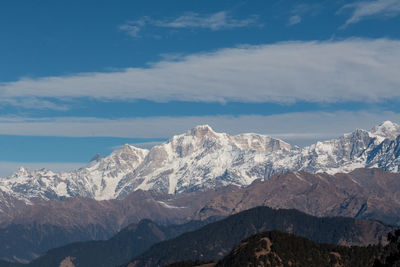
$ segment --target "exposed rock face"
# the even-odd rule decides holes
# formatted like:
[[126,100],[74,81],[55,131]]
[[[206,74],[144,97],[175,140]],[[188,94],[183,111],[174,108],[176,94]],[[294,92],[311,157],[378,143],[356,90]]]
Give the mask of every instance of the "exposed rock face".
[[313,173],[326,173],[348,172],[361,167],[378,167],[390,172],[399,172],[400,158],[400,126],[390,122],[385,122],[369,131],[356,130],[337,139],[317,143],[304,148],[292,147],[283,141],[266,136],[254,134],[243,134],[235,136],[215,132],[207,125],[197,127],[181,135],[175,136],[164,144],[153,147],[150,151],[126,145],[105,158],[97,158],[84,168],[70,172],[55,173],[44,169],[32,171],[22,168],[9,177],[0,179],[0,191],[28,203],[52,199],[62,199],[68,197],[87,197],[99,200],[121,198],[136,190],[155,190],[170,194],[199,191],[230,185],[245,186],[258,179],[266,179],[276,174],[302,170]]

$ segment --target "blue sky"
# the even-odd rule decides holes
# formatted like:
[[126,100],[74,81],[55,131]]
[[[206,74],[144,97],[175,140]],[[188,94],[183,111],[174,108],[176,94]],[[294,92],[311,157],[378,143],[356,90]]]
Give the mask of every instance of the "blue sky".
[[0,175],[6,175],[22,165],[32,168],[70,169],[83,165],[97,153],[106,155],[122,144],[129,143],[147,148],[200,124],[210,124],[215,130],[236,134],[244,132],[256,132],[281,138],[293,144],[304,145],[334,137],[357,128],[369,128],[385,119],[400,123],[400,0],[339,1],[186,1],[51,1],[8,0],[0,2]]

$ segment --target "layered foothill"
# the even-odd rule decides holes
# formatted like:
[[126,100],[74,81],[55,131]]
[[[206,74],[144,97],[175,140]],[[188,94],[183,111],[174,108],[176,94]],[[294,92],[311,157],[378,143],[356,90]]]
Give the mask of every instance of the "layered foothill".
[[295,210],[277,210],[265,207],[257,207],[228,217],[228,218],[209,224],[197,230],[183,234],[180,236],[170,240],[164,241],[153,246],[148,250],[131,261],[127,266],[163,266],[176,262],[191,260],[204,262],[218,260],[229,254],[236,244],[254,234],[275,229],[300,236],[305,237],[318,243],[329,243],[343,245],[358,245],[377,244],[385,241],[383,237],[393,229],[379,222],[367,221],[363,223],[356,219],[335,217],[328,217],[320,218],[311,216]]
[[332,175],[325,173],[312,174],[303,171],[284,174],[277,174],[264,181],[259,181],[245,188],[220,195],[211,200],[194,215],[192,219],[200,219],[212,216],[225,216],[257,206],[263,205],[276,208],[293,208],[317,216],[341,216],[379,220],[391,225],[400,225],[400,174],[386,172],[378,168],[367,169],[355,169],[349,173],[340,173]]

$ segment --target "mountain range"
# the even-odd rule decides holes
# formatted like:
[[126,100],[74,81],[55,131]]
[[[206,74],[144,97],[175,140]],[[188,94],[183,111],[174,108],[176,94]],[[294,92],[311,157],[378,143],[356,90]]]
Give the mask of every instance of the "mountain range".
[[305,237],[319,243],[329,243],[345,245],[356,245],[377,244],[379,242],[370,242],[378,236],[385,236],[384,232],[391,231],[388,227],[376,222],[337,217],[329,218],[319,218],[308,215],[295,210],[290,210],[280,209],[276,210],[265,207],[257,207],[230,216],[225,219],[209,224],[197,230],[183,234],[173,239],[164,241],[154,245],[145,252],[133,259],[128,266],[163,266],[175,262],[190,260],[211,261],[220,259],[230,253],[234,246],[244,239],[254,234],[273,229],[291,233]]
[[78,241],[107,239],[131,223],[137,223],[143,219],[150,219],[161,225],[199,221],[211,220],[224,217],[259,206],[267,206],[275,208],[293,208],[315,216],[343,216],[363,219],[380,220],[387,224],[400,225],[400,174],[386,172],[380,169],[358,169],[348,174],[313,174],[302,171],[284,174],[277,174],[264,181],[257,181],[247,187],[230,186],[203,192],[183,193],[174,195],[152,191],[137,190],[121,200],[108,200],[98,201],[87,198],[72,198],[64,200],[53,200],[25,206],[22,210],[15,210],[12,219],[7,218],[0,229],[0,258],[17,261],[27,262],[44,253],[49,249]]
[[30,261],[52,248],[79,241],[108,239],[126,226],[144,219],[150,219],[159,224],[184,223],[193,220],[205,220],[227,216],[258,206],[269,206],[275,208],[294,208],[315,216],[344,216],[356,218],[379,220],[387,224],[400,225],[400,176],[399,172],[400,158],[400,125],[386,121],[368,131],[358,129],[337,139],[321,142],[302,148],[290,145],[283,141],[266,136],[254,134],[229,135],[215,132],[208,126],[199,126],[181,135],[175,136],[165,143],[146,151],[127,144],[106,157],[96,157],[86,166],[75,171],[57,173],[47,170],[29,170],[22,167],[9,177],[0,178],[0,258],[21,262]]
[[214,222],[206,221],[192,221],[185,224],[164,226],[155,223],[147,219],[130,225],[108,240],[104,241],[94,241],[74,243],[50,250],[40,257],[30,263],[28,267],[46,267],[59,266],[61,262],[71,259],[75,267],[84,266],[110,267],[117,266],[128,262],[134,258],[138,266],[163,266],[174,261],[179,261],[192,259],[205,261],[219,259],[228,254],[237,243],[253,234],[275,229],[306,237],[316,242],[329,243],[344,245],[366,245],[386,243],[386,234],[394,229],[376,221],[337,217],[330,217],[320,218],[308,215],[295,210],[279,209],[273,209],[266,207],[257,207],[228,217],[222,220]]
[[216,133],[208,125],[198,126],[183,134],[175,136],[165,143],[148,150],[126,145],[103,158],[97,157],[85,167],[69,172],[56,173],[46,169],[29,170],[22,167],[12,175],[0,179],[0,208],[4,213],[6,208],[14,205],[10,198],[17,199],[29,204],[52,199],[63,199],[71,197],[86,197],[98,200],[121,199],[136,190],[153,190],[170,194],[175,194],[199,191],[230,185],[246,186],[259,179],[267,179],[277,173],[285,173],[302,170],[312,173],[328,173],[349,172],[357,168],[366,168],[377,167],[390,172],[399,172],[400,158],[400,126],[387,120],[369,131],[359,129],[335,139],[321,142],[302,148],[292,146],[281,140],[258,134],[242,134],[233,136],[223,133]]
[[108,200],[98,201],[88,198],[70,198],[63,200],[52,200],[24,206],[18,209],[14,209],[6,216],[0,217],[0,258],[14,261],[27,262],[44,253],[49,249],[77,241],[98,240],[108,239],[123,228],[132,223],[136,223],[144,219],[150,219],[160,224],[167,224],[183,222],[206,204],[210,200],[232,188],[228,187],[204,192],[199,192],[188,194],[170,195],[152,191],[137,190],[122,200]]
[[212,216],[227,216],[253,207],[262,205],[277,208],[293,208],[317,216],[341,216],[379,220],[392,225],[400,225],[400,173],[389,173],[377,168],[365,169],[355,169],[350,173],[340,173],[332,175],[325,173],[312,174],[303,171],[284,174],[277,174],[264,181],[259,181],[239,190],[223,193],[212,199],[200,210],[192,218],[200,219]]

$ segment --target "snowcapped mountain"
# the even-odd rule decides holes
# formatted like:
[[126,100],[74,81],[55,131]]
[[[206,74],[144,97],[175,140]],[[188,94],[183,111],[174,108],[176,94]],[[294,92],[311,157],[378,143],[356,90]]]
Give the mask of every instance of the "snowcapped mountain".
[[44,169],[32,171],[22,168],[9,177],[0,179],[0,191],[28,203],[38,200],[59,199],[80,196],[94,198],[98,200],[118,198],[123,198],[131,192],[139,189],[146,190],[156,190],[171,194],[203,190],[231,184],[241,186],[248,185],[257,179],[266,179],[276,173],[283,173],[302,170],[314,173],[325,172],[329,173],[348,172],[361,167],[378,167],[391,172],[400,172],[400,125],[387,121],[368,131],[358,129],[337,139],[317,143],[303,148],[293,147],[283,141],[262,135],[254,134],[244,134],[233,136],[223,133],[216,133],[207,125],[199,126],[181,135],[175,136],[167,142],[150,150],[140,149],[130,145],[126,145],[104,158],[97,157],[85,167],[71,172],[56,173]]
[[396,139],[400,132],[400,125],[395,124],[390,121],[385,121],[379,125],[372,128],[372,129],[370,132],[371,136],[385,138],[392,139]]
[[250,169],[255,165],[263,162],[263,155],[280,151],[289,151],[292,147],[283,141],[266,136],[254,134],[245,134],[234,136],[230,136],[224,133],[216,133],[209,126],[205,125],[195,128],[182,135],[175,136],[167,142],[152,149],[144,160],[135,171],[125,176],[119,184],[117,193],[120,198],[137,189],[147,190],[154,189],[172,194],[222,186],[230,184],[239,185],[246,185],[260,177],[255,173],[251,173]]
[[143,160],[149,151],[129,145],[125,145],[112,153],[108,157],[100,158],[91,161],[86,167],[70,172],[65,172],[55,173],[49,170],[44,169],[36,170],[29,170],[22,167],[16,172],[9,177],[0,179],[0,190],[17,198],[30,202],[38,200],[59,199],[67,197],[75,197],[79,196],[93,198],[100,200],[114,198],[115,189],[119,181],[128,173],[132,172]]

